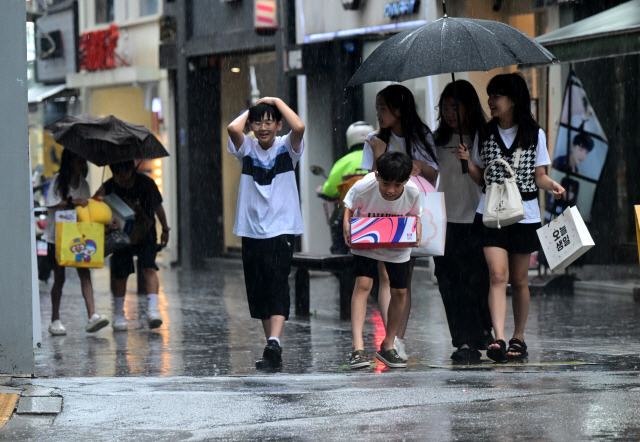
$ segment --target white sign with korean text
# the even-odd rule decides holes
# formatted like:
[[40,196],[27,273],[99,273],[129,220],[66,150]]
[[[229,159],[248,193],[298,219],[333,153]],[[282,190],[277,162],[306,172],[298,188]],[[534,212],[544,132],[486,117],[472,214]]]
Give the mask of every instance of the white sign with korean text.
[[549,223],[541,227],[537,232],[543,250],[551,270],[561,270],[567,267],[588,250],[595,245],[593,240],[576,206],[574,206],[566,209],[556,218]]

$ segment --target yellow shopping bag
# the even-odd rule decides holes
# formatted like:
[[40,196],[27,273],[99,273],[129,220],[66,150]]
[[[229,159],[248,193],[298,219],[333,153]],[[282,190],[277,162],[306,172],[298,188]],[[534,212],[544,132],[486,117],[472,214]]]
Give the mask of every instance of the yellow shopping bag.
[[56,225],[56,258],[59,265],[66,266],[92,268],[99,268],[103,267],[104,261],[104,234],[105,226],[100,223],[94,223],[58,222]]

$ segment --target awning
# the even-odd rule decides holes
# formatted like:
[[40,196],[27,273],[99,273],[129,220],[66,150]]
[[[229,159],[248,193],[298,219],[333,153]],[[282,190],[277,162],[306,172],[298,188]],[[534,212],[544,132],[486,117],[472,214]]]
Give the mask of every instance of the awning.
[[621,56],[640,53],[640,0],[633,0],[538,37],[535,39],[540,43],[562,62],[588,61],[601,58]]
[[28,88],[28,104],[39,103],[48,98],[62,91],[66,88],[66,84],[57,84],[53,85],[38,85]]

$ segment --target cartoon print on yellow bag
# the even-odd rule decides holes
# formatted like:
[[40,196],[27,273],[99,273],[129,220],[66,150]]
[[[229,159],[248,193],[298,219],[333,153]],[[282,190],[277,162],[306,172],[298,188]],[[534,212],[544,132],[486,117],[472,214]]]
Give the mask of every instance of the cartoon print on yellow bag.
[[90,239],[85,240],[86,236],[83,234],[81,238],[77,237],[72,240],[70,244],[70,250],[75,256],[75,262],[91,262],[91,256],[95,253],[97,249],[97,245],[95,241]]

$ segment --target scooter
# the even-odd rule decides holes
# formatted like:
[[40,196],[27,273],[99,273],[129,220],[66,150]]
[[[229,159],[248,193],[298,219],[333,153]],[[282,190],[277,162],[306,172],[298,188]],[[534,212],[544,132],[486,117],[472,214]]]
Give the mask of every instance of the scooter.
[[[326,195],[322,194],[322,185],[316,189],[316,195],[324,200],[323,204],[327,223],[330,228],[332,244],[329,251],[333,254],[349,254],[349,249],[344,242],[343,233],[343,211],[340,203],[347,192],[354,183],[366,175],[366,171],[358,169],[352,174],[342,176],[343,181],[338,186],[341,197],[337,199],[327,197]],[[312,174],[323,177],[327,180],[327,175],[322,167],[313,164],[310,169]]]

